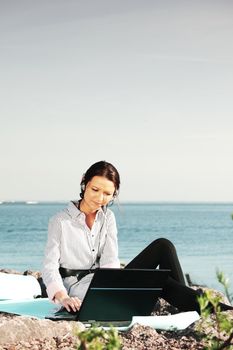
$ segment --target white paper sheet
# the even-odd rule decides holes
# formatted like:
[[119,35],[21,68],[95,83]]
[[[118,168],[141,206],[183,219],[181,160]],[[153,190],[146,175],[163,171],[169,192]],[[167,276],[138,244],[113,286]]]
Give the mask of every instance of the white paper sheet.
[[31,299],[39,295],[41,295],[41,288],[39,283],[35,277],[30,275],[22,275],[2,273],[0,271],[0,300],[15,299],[13,300],[23,299],[27,299],[27,298]]
[[[138,324],[151,327],[155,329],[162,330],[172,331],[177,330],[182,330],[186,328],[196,321],[200,319],[200,318],[199,314],[195,311],[187,311],[189,312],[184,312],[172,315],[152,316],[134,316],[130,325],[126,327],[117,327],[119,331],[126,331],[130,328],[135,324],[138,323]],[[103,327],[105,330],[110,329],[110,327]]]

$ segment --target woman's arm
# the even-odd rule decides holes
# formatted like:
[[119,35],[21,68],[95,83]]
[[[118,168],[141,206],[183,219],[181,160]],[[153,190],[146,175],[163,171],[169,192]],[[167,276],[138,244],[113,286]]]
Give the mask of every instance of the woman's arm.
[[60,261],[61,237],[62,232],[61,225],[61,221],[57,217],[53,217],[49,222],[48,231],[48,238],[45,250],[44,266],[43,267],[42,276],[45,284],[47,288],[47,292],[50,299],[51,300],[59,303],[63,306],[69,311],[76,311],[80,309],[81,302],[78,298],[74,297],[69,297],[66,289],[64,286],[62,278],[59,272]]
[[45,251],[45,255],[43,264],[42,277],[44,282],[46,286],[49,299],[55,301],[55,294],[58,292],[62,292],[67,294],[59,271],[60,252],[61,236],[62,233],[60,220],[56,216],[49,220],[48,231],[48,237],[46,246]]

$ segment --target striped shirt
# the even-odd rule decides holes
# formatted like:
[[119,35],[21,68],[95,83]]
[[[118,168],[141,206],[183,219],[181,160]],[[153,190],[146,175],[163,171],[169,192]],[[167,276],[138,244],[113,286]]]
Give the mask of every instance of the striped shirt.
[[93,274],[89,274],[83,278],[77,283],[77,277],[73,276],[62,279],[59,271],[59,267],[71,269],[86,269],[102,267],[113,267],[120,268],[120,263],[118,257],[117,228],[114,214],[108,207],[106,210],[98,209],[95,220],[91,229],[87,226],[85,214],[79,210],[73,202],[70,202],[67,208],[57,214],[50,219],[48,229],[48,238],[45,250],[45,254],[42,273],[43,280],[47,288],[47,292],[50,299],[53,300],[55,295],[58,291],[67,290],[70,296],[77,296],[82,300],[85,294],[91,280]]

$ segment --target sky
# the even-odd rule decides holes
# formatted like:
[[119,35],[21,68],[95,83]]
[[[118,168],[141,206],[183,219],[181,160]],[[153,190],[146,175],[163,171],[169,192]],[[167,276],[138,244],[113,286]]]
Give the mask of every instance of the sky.
[[51,201],[77,199],[79,194],[81,176],[93,162],[105,160],[115,165],[121,176],[120,201],[197,201],[218,202],[233,201],[233,4],[232,0],[84,0],[0,0],[0,200],[46,200]]

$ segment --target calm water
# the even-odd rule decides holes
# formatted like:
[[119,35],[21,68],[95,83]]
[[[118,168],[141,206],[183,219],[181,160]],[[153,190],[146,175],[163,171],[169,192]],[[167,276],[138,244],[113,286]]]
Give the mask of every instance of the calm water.
[[[153,240],[160,237],[165,237],[169,239],[175,244],[184,272],[190,274],[193,281],[213,287],[219,288],[215,275],[216,268],[222,270],[230,278],[232,290],[233,286],[233,221],[231,217],[233,210],[233,204],[168,204],[157,203],[153,204],[121,204],[119,208],[116,206],[112,208],[116,216],[119,234],[119,257],[124,262],[128,262],[142,249]],[[40,271],[47,234],[48,218],[66,206],[66,203],[43,203],[34,205],[20,204],[0,204],[0,268],[10,268],[22,271],[28,269]]]

